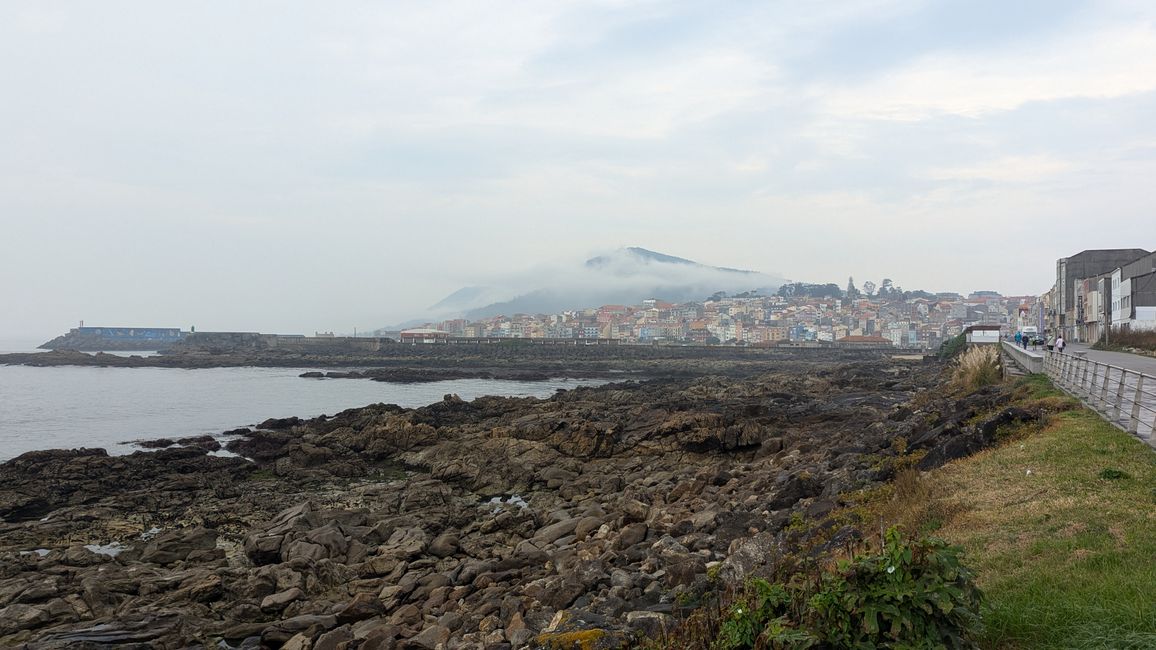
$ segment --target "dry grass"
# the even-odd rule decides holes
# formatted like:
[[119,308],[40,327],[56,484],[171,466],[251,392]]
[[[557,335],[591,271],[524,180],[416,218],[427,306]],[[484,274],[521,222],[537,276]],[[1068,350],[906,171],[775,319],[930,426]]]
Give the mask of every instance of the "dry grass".
[[962,353],[956,362],[953,374],[953,383],[960,389],[967,391],[973,391],[985,386],[997,383],[1002,380],[1002,374],[999,355],[996,346],[985,345],[985,346],[974,345]]
[[1102,339],[1093,346],[1097,349],[1108,349],[1119,350],[1127,348],[1137,348],[1145,350],[1156,350],[1156,331],[1124,331],[1119,328],[1113,328],[1106,343]]

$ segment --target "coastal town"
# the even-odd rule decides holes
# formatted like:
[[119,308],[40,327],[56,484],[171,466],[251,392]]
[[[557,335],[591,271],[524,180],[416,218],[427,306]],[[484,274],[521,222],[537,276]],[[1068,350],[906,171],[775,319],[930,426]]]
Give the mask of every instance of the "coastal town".
[[398,336],[404,342],[448,342],[452,339],[520,339],[608,341],[627,343],[718,344],[757,346],[781,346],[887,347],[928,351],[971,328],[996,329],[1008,337],[1026,327],[1053,335],[1062,332],[1069,341],[1094,343],[1110,328],[1122,331],[1156,330],[1156,253],[1137,248],[1088,250],[1057,260],[1055,285],[1041,295],[1005,296],[993,290],[978,290],[965,295],[948,292],[902,291],[885,278],[879,286],[869,280],[859,289],[851,277],[844,289],[832,284],[787,284],[771,296],[750,292],[730,296],[720,292],[700,302],[671,303],[654,296],[635,305],[607,305],[552,314],[501,315],[477,320],[455,319],[428,323],[418,328],[379,334]]
[[41,346],[50,349],[165,349],[179,347],[276,348],[321,351],[351,346],[371,351],[393,342],[420,344],[518,341],[612,345],[704,345],[860,348],[883,348],[925,352],[937,350],[945,341],[971,330],[987,332],[986,337],[1010,339],[1019,331],[1051,339],[1061,333],[1068,342],[1095,343],[1106,337],[1156,331],[1156,253],[1135,248],[1085,250],[1056,261],[1055,284],[1040,295],[1005,296],[994,290],[976,290],[965,295],[950,292],[904,291],[888,279],[856,285],[852,276],[843,287],[835,284],[786,283],[772,292],[748,291],[730,295],[721,290],[701,301],[672,302],[655,295],[632,305],[610,304],[546,314],[512,314],[473,319],[461,318],[426,322],[408,329],[386,328],[351,336],[336,336],[330,331],[312,335],[245,332],[185,332],[175,328],[79,327]]
[[880,346],[917,350],[935,349],[943,341],[957,335],[972,325],[997,325],[1015,327],[1031,322],[1038,300],[1033,296],[1003,296],[994,291],[975,291],[966,296],[954,293],[905,292],[892,289],[868,292],[856,290],[852,281],[845,290],[831,285],[789,285],[773,295],[743,294],[731,296],[717,294],[701,302],[671,303],[654,297],[635,305],[608,305],[547,315],[504,315],[473,321],[462,319],[449,320],[399,332],[402,341],[431,342],[459,338],[583,339],[629,343],[722,344],[759,346],[788,345]]

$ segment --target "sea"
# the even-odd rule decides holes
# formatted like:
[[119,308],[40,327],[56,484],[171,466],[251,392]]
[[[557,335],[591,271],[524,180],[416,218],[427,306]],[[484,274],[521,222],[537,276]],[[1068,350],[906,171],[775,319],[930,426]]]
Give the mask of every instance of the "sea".
[[[336,370],[340,368],[251,368],[174,369],[160,368],[36,367],[0,365],[0,463],[32,450],[89,447],[103,448],[113,455],[138,451],[134,441],[221,433],[268,419],[295,416],[306,418],[381,402],[414,408],[439,401],[449,393],[466,400],[486,395],[548,397],[558,390],[602,383],[596,380],[561,379],[542,381],[516,381],[471,379],[405,384],[353,379],[304,379],[297,376],[308,370]],[[36,351],[37,341],[0,340],[0,353]]]

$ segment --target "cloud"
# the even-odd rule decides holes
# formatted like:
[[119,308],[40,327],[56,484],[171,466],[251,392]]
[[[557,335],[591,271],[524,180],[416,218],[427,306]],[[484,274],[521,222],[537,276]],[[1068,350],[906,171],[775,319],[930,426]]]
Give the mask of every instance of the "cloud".
[[1091,33],[1075,33],[1050,41],[1033,41],[988,52],[953,53],[931,52],[896,70],[882,73],[853,86],[814,85],[809,92],[818,98],[825,112],[845,118],[915,121],[946,114],[975,118],[996,112],[1014,110],[1030,102],[1041,102],[1077,98],[1100,99],[1121,97],[1156,90],[1156,32],[1150,24],[1110,27]]
[[979,180],[1006,183],[1025,183],[1041,181],[1072,171],[1076,166],[1070,162],[1046,155],[1010,156],[970,165],[930,168],[922,174],[927,178],[940,181],[974,181]]

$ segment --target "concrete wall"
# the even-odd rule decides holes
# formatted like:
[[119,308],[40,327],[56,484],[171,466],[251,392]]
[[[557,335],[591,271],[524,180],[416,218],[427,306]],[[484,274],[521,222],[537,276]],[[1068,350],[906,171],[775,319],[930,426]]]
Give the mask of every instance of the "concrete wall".
[[1044,372],[1044,354],[1037,352],[1033,352],[1017,347],[1013,344],[1006,342],[1002,342],[1003,350],[1018,366],[1026,372],[1035,374]]

